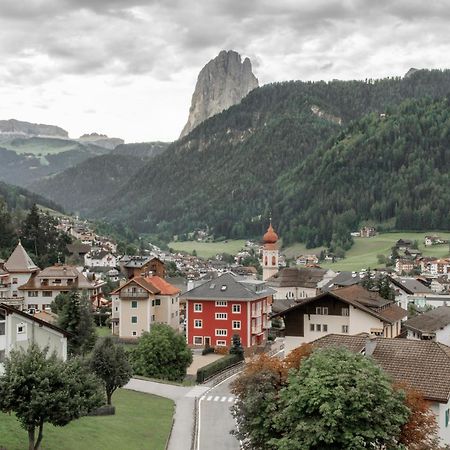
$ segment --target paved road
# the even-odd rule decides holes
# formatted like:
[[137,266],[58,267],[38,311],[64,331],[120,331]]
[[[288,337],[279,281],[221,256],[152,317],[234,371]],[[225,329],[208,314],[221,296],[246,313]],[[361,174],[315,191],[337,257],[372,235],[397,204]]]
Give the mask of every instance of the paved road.
[[127,389],[153,394],[172,399],[176,406],[174,420],[174,425],[169,443],[168,450],[190,450],[191,446],[194,421],[194,410],[195,398],[201,397],[210,387],[205,386],[183,387],[160,383],[136,379],[132,379],[125,387]]
[[240,446],[238,440],[230,434],[230,431],[235,428],[235,423],[230,411],[230,407],[234,404],[235,399],[230,390],[230,383],[237,377],[234,375],[208,391],[199,399],[199,412],[198,435],[197,450],[239,450]]

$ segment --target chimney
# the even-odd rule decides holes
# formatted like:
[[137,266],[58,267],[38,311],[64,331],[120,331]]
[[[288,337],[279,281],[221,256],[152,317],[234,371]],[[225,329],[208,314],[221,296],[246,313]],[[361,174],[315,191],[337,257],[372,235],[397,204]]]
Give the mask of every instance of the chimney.
[[376,340],[376,336],[372,336],[371,335],[367,336],[365,344],[365,356],[372,356],[375,350],[377,344]]

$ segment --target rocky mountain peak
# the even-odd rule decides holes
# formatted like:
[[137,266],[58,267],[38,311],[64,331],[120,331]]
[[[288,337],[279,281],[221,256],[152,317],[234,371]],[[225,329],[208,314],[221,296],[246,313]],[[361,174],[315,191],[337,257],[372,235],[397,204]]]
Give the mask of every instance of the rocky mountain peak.
[[193,95],[188,120],[181,133],[181,138],[187,134],[203,121],[212,116],[238,103],[252,90],[258,86],[258,80],[253,73],[250,59],[246,57],[242,63],[240,54],[232,50],[228,51],[222,50],[217,57],[208,62],[199,73],[195,89]]

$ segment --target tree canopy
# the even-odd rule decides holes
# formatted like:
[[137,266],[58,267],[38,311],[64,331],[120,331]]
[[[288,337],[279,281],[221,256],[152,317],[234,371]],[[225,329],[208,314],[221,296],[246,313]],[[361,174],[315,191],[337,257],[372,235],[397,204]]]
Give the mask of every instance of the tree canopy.
[[186,374],[186,370],[192,361],[192,353],[186,343],[185,337],[167,325],[161,324],[152,325],[150,332],[144,332],[139,339],[137,346],[132,353],[132,363],[135,373],[139,375],[173,381],[182,381]]
[[[29,444],[29,450],[37,450],[40,446],[43,436],[43,429],[45,422],[57,426],[65,426],[71,421],[85,415],[102,404],[103,398],[98,381],[94,375],[89,372],[79,359],[73,359],[67,362],[58,359],[55,354],[48,355],[48,349],[40,350],[36,345],[31,344],[26,351],[12,351],[5,361],[5,372],[0,378],[0,410],[4,412],[14,412],[22,427],[28,432]],[[37,427],[39,436],[34,436]]]

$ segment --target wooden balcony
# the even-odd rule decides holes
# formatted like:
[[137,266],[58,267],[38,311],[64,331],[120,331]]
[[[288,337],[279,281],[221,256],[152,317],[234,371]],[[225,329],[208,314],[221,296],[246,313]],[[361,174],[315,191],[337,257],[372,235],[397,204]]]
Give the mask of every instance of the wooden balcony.
[[147,299],[149,296],[150,295],[146,292],[133,292],[121,291],[120,294],[120,298],[125,299],[137,299],[135,298],[142,299]]

